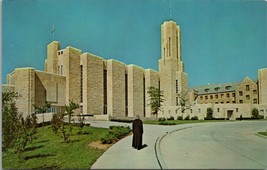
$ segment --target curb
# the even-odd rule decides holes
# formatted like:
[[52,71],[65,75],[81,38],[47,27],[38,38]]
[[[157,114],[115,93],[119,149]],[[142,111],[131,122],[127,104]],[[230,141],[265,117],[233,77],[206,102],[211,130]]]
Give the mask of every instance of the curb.
[[267,136],[261,135],[257,133],[255,133],[255,135],[263,138],[267,139]]
[[182,130],[189,129],[187,128],[192,128],[192,126],[188,127],[187,127],[179,129],[174,130],[170,132],[166,132],[165,134],[158,137],[155,143],[155,153],[158,163],[160,167],[160,169],[168,169],[168,168],[165,163],[162,157],[160,149],[160,144],[163,138],[169,134]]

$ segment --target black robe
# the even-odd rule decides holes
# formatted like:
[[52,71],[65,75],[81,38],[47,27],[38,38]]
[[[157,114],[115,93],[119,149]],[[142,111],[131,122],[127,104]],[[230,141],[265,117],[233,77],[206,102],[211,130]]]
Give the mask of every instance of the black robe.
[[143,129],[143,125],[142,120],[138,119],[135,119],[133,122],[132,126],[133,130],[133,134],[132,147],[136,148],[137,149],[141,149],[142,147],[142,139]]

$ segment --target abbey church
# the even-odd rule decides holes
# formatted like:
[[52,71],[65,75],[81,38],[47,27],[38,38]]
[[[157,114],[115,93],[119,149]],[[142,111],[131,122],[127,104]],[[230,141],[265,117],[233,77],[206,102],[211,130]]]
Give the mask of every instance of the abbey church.
[[[251,110],[257,107],[260,115],[267,116],[267,68],[258,69],[258,80],[251,80],[248,76],[241,82],[202,86],[188,88],[188,75],[184,71],[184,65],[181,54],[181,33],[180,28],[173,20],[163,22],[161,26],[161,57],[159,61],[158,71],[150,69],[145,69],[135,65],[127,65],[121,62],[112,59],[106,60],[99,56],[88,53],[84,53],[79,49],[71,47],[61,48],[59,42],[54,41],[47,45],[47,57],[44,63],[44,71],[36,70],[33,68],[17,68],[11,73],[7,75],[7,84],[3,84],[3,91],[15,91],[22,95],[16,102],[19,111],[26,115],[34,112],[34,105],[41,106],[50,101],[52,107],[46,113],[53,113],[60,112],[65,105],[72,101],[79,104],[80,108],[77,113],[90,116],[100,120],[108,120],[111,118],[134,118],[137,114],[144,118],[153,118],[150,107],[148,106],[149,96],[147,92],[150,86],[156,87],[163,91],[164,96],[164,100],[162,108],[158,116],[167,118],[171,116],[175,118],[179,116],[198,116],[199,119],[204,119],[208,107],[213,109],[214,117],[221,118],[226,118],[234,120],[241,115],[244,117],[251,117]],[[186,101],[186,110],[182,112],[181,103],[181,94]]]

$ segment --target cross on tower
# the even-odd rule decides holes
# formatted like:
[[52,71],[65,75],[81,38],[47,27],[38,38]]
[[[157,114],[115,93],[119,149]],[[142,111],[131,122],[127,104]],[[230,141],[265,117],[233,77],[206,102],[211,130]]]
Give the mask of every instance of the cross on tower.
[[170,4],[169,5],[170,19],[171,21],[172,19],[172,7],[171,0],[169,0]]
[[55,25],[53,25],[51,33],[53,34],[53,40],[55,37],[55,33],[56,29],[55,31]]

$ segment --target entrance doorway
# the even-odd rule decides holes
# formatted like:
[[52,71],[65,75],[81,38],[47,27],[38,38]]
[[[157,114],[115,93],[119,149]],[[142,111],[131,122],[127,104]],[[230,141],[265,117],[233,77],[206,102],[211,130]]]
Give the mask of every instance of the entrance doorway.
[[230,121],[232,118],[233,114],[233,110],[227,110],[227,117]]

